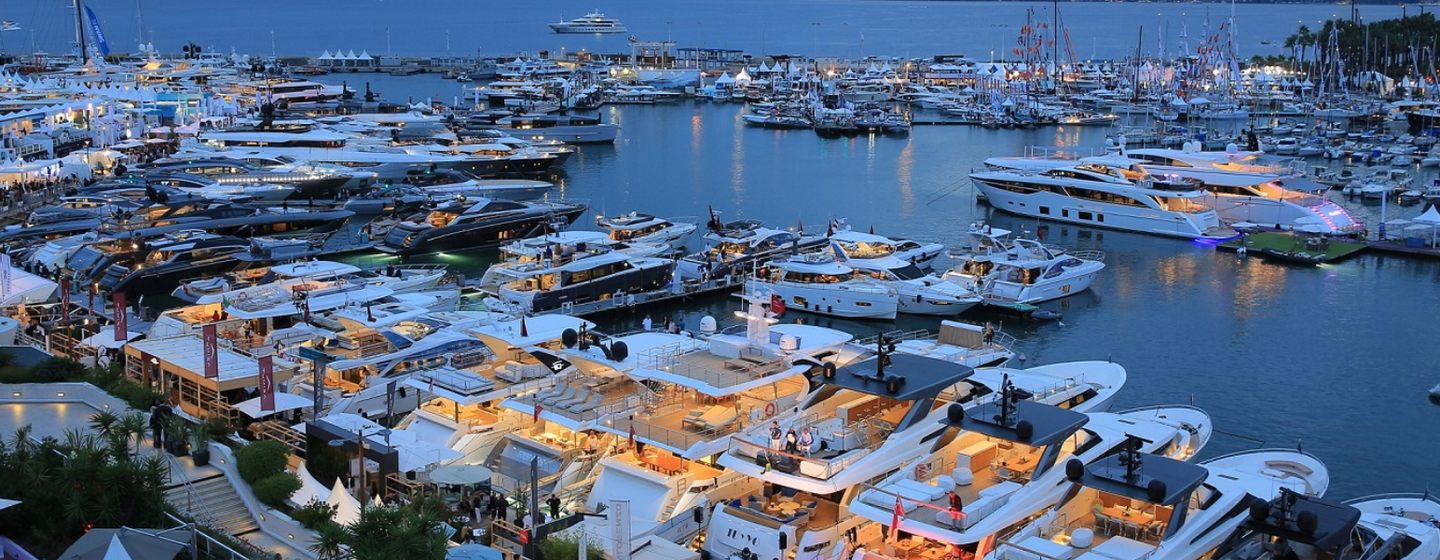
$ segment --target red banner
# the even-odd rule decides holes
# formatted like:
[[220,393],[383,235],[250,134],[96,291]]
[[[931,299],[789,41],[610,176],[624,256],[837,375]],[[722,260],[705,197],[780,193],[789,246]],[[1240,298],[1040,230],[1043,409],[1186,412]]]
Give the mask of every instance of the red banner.
[[204,370],[204,374],[206,378],[218,378],[218,350],[217,329],[215,324],[207,324],[202,327]]
[[259,369],[259,386],[261,397],[261,412],[270,412],[275,410],[275,399],[273,373],[273,355],[266,355],[258,359]]
[[68,277],[61,277],[59,283],[59,288],[61,292],[61,320],[63,324],[68,324],[70,311],[71,298],[70,281]]
[[127,339],[128,321],[128,315],[126,307],[126,293],[123,291],[117,291],[112,294],[114,302],[114,319],[115,341],[123,341]]

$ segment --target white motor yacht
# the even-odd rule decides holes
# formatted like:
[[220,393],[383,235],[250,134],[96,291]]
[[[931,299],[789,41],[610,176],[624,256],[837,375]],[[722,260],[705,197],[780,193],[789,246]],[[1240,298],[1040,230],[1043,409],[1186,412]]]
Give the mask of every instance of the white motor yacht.
[[1309,496],[1322,496],[1329,484],[1327,467],[1313,456],[1297,451],[1271,449],[1241,452],[1218,457],[1196,465],[1161,456],[1130,451],[1114,454],[1088,465],[1076,459],[1067,463],[1065,469],[1069,485],[1064,499],[1011,536],[985,557],[992,560],[1080,558],[1091,554],[1098,558],[1163,558],[1179,560],[1196,560],[1210,556],[1247,519],[1243,513],[1255,500],[1270,501],[1287,489]]
[[1104,253],[1099,251],[1065,251],[1046,246],[1036,240],[1018,238],[1006,240],[1004,236],[1008,231],[971,227],[970,236],[988,236],[988,242],[976,245],[987,250],[968,253],[961,264],[943,275],[944,279],[979,294],[988,303],[1004,305],[1035,304],[1076,294],[1087,290],[1104,267]]
[[981,299],[974,291],[955,283],[945,281],[940,276],[925,272],[913,264],[895,256],[893,252],[882,254],[870,254],[864,257],[850,257],[855,254],[867,255],[859,251],[845,249],[842,243],[831,236],[831,253],[838,262],[855,270],[860,276],[864,276],[888,286],[896,292],[898,297],[899,312],[903,313],[948,316],[954,316],[980,303]]
[[677,262],[676,267],[683,279],[707,279],[723,277],[731,274],[748,273],[751,267],[775,258],[821,249],[827,242],[825,237],[808,235],[787,230],[768,228],[756,221],[742,220],[721,224],[713,214],[709,226],[710,231],[703,236],[708,248],[687,256]]
[[971,177],[977,188],[995,209],[1041,219],[1181,238],[1218,241],[1236,237],[1237,233],[1222,223],[1218,214],[1206,202],[1206,196],[1199,186],[1188,182],[1162,182],[1150,177],[1134,182],[1113,168],[1096,164],[1081,164],[1035,172],[1008,170],[973,173]]
[[949,442],[928,457],[863,490],[849,511],[884,525],[892,525],[898,501],[904,531],[925,540],[924,547],[952,551],[957,548],[973,555],[982,543],[1052,506],[1066,494],[1064,464],[1075,458],[1088,465],[1116,452],[1132,449],[1189,461],[1204,447],[1213,431],[1208,414],[1191,407],[1152,407],[1124,413],[1082,413],[1029,401],[1007,398],[1003,391],[999,398],[967,410],[952,403],[946,423],[954,430],[943,436]]
[[832,256],[818,253],[795,256],[785,260],[773,261],[760,270],[758,277],[750,281],[750,289],[768,291],[778,295],[784,302],[784,307],[820,314],[854,318],[894,319],[899,308],[898,296],[895,289],[866,275],[858,274],[856,270],[835,260]]
[[1358,560],[1383,558],[1429,560],[1440,556],[1440,521],[1434,517],[1440,504],[1426,497],[1411,495],[1395,495],[1356,499],[1341,503],[1282,489],[1281,494],[1268,502],[1256,502],[1249,508],[1247,517],[1239,530],[1210,557],[1220,560],[1257,560],[1288,557],[1310,560]]
[[1360,511],[1360,529],[1373,532],[1376,538],[1367,542],[1374,547],[1364,549],[1371,554],[1366,558],[1400,558],[1404,560],[1432,560],[1440,557],[1440,498],[1427,492],[1422,494],[1387,494],[1354,498],[1344,503]]
[[610,217],[597,216],[596,221],[597,226],[607,231],[611,239],[622,242],[663,244],[673,248],[681,248],[698,227],[695,221],[684,221],[680,218],[660,218],[652,215],[635,212]]
[[627,31],[625,25],[618,20],[609,18],[600,12],[596,11],[579,18],[548,24],[555,33],[566,33],[585,34],[594,33],[598,34],[623,33]]
[[674,260],[649,257],[639,257],[613,251],[572,261],[500,286],[496,298],[487,298],[486,303],[497,309],[508,309],[523,313],[558,311],[567,312],[572,306],[611,299],[622,300],[627,297],[660,289],[670,285],[674,276]]
[[266,283],[307,278],[319,280],[330,280],[358,278],[369,284],[387,287],[395,293],[403,293],[429,290],[437,286],[447,272],[447,266],[430,264],[414,265],[392,265],[375,270],[364,270],[356,266],[340,262],[314,260],[268,266],[244,268],[223,275],[187,281],[178,286],[171,295],[179,299],[192,303],[216,303],[228,298],[229,292]]
[[977,406],[985,395],[1000,390],[1006,376],[1038,402],[1064,405],[1081,412],[1106,404],[1124,382],[1124,370],[1113,364],[1087,362],[1040,371],[1028,370],[974,370],[952,362],[898,353],[886,353],[875,358],[839,367],[824,365],[815,380],[820,384],[795,411],[747,428],[732,436],[730,448],[716,461],[719,466],[768,482],[783,498],[784,508],[755,494],[716,505],[712,515],[704,550],[725,559],[746,550],[781,559],[801,550],[830,555],[844,533],[866,521],[845,511],[861,484],[927,457],[942,444],[947,403]]
[[482,290],[494,293],[504,284],[534,277],[556,268],[587,257],[616,252],[636,257],[657,257],[668,251],[667,245],[649,243],[616,241],[600,232],[571,230],[552,233],[543,236],[519,240],[500,247],[498,261],[487,269],[478,286]]
[[945,246],[939,243],[918,241],[909,239],[897,239],[874,234],[855,231],[842,223],[837,227],[832,226],[828,236],[834,245],[838,246],[846,258],[852,260],[861,260],[885,257],[893,257],[910,263],[923,270],[928,269],[933,261],[945,250]]

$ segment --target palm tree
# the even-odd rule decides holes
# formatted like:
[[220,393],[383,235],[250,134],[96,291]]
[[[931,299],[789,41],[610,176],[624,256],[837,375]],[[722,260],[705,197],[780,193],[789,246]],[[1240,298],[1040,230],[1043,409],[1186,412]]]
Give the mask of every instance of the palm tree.
[[119,416],[109,410],[93,413],[89,419],[89,427],[98,432],[103,437],[109,437],[112,433],[113,429],[120,420]]
[[344,548],[350,539],[350,535],[346,528],[334,522],[323,522],[316,530],[316,539],[310,547],[311,551],[318,555],[321,560],[335,560],[343,557]]
[[125,433],[125,440],[128,448],[129,437],[136,437],[134,454],[139,455],[141,446],[148,429],[148,425],[142,413],[136,412],[132,412],[121,417],[119,425],[121,430]]

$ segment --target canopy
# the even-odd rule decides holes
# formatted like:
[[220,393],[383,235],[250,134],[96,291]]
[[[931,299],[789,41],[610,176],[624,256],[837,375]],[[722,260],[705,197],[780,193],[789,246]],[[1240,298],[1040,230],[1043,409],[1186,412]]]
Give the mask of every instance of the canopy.
[[155,536],[151,533],[159,530],[121,529],[91,529],[67,549],[59,558],[65,560],[169,560],[187,547],[176,539],[168,539]]
[[335,507],[335,513],[332,520],[341,526],[353,524],[359,520],[361,509],[359,501],[349,493],[338,477],[325,504]]
[[447,552],[446,560],[502,560],[504,555],[498,550],[485,545],[475,544],[466,544],[450,548]]
[[460,464],[454,464],[437,468],[429,474],[431,481],[439,484],[456,485],[474,484],[491,480],[492,470],[480,465]]
[[275,401],[275,411],[261,411],[261,396],[238,403],[235,408],[250,418],[256,418],[282,412],[308,407],[313,404],[311,399],[291,393],[283,392],[274,393]]
[[0,499],[0,510],[1,510],[20,504],[21,502],[17,500],[5,499]]
[[127,330],[123,340],[116,340],[115,331],[114,326],[104,326],[96,334],[81,340],[81,345],[97,348],[117,349],[121,348],[129,341],[140,336],[140,333],[131,332]]
[[1440,213],[1435,205],[1431,205],[1426,211],[1412,220],[1417,223],[1436,225],[1440,225]]

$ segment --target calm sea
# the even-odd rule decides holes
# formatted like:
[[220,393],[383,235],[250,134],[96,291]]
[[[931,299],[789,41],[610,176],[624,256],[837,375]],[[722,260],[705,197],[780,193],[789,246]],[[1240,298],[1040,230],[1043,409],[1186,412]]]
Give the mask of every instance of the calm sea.
[[[1209,33],[1216,35],[1233,11],[1237,44],[1242,55],[1279,53],[1283,39],[1303,21],[1315,28],[1320,20],[1349,16],[1349,6],[1331,4],[1059,3],[1058,18],[1052,15],[1051,3],[887,0],[606,0],[554,0],[543,2],[476,2],[472,0],[206,0],[116,0],[91,3],[114,51],[132,51],[143,38],[165,52],[177,52],[190,41],[214,51],[271,55],[312,56],[338,49],[402,55],[487,54],[588,49],[593,52],[628,52],[628,36],[649,40],[673,39],[679,47],[734,48],[757,54],[925,56],[962,53],[981,60],[1009,53],[1030,12],[1035,23],[1058,21],[1069,31],[1068,48],[1076,59],[1124,57],[1133,53],[1139,41],[1146,53],[1178,53],[1183,32],[1192,48]],[[8,49],[61,51],[70,48],[74,19],[66,1],[6,1],[4,16],[19,23],[23,30],[0,34]],[[555,35],[545,24],[584,15],[596,8],[628,25],[629,33],[610,35]],[[1360,6],[1361,15],[1370,20],[1401,16],[1400,6]]]

